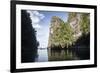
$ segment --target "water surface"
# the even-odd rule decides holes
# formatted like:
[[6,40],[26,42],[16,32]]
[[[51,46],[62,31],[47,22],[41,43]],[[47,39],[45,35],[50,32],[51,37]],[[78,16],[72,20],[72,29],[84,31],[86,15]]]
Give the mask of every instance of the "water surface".
[[52,49],[48,48],[50,49],[44,48],[39,48],[38,51],[38,56],[35,60],[35,62],[42,62],[55,61],[61,61],[74,60],[85,60],[90,58],[90,52],[89,48],[78,48],[74,49],[76,48],[70,49]]

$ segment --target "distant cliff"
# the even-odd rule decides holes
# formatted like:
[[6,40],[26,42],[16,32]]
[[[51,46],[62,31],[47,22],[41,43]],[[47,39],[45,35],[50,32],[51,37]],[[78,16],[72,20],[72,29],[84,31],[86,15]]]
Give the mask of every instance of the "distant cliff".
[[51,20],[50,30],[49,37],[48,48],[58,47],[57,48],[59,47],[64,48],[66,47],[67,48],[72,45],[74,45],[77,40],[83,35],[85,35],[89,34],[90,30],[90,29],[89,25],[90,27],[89,14],[87,13],[79,13],[71,12],[68,14],[68,18],[67,22],[64,22],[63,20],[56,16],[53,16]]

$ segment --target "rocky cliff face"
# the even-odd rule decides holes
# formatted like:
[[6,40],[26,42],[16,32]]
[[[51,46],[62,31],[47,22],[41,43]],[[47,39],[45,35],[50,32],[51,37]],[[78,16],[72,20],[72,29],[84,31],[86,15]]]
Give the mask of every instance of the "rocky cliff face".
[[68,22],[73,29],[74,33],[73,37],[74,36],[76,38],[80,37],[82,34],[81,28],[80,27],[81,15],[80,13],[71,12],[69,13]]
[[84,34],[89,34],[89,29],[90,23],[89,18],[89,14],[85,13],[80,13],[70,12],[69,14],[67,23],[62,20],[58,17],[57,16],[53,16],[51,20],[50,30],[49,37],[48,48],[51,48],[56,46],[59,47],[60,46],[62,48],[67,47],[68,49],[68,47],[73,45],[73,43],[74,45],[76,41],[80,38],[82,38],[80,37]]
[[79,37],[83,34],[89,34],[90,30],[90,14],[88,13],[79,13],[71,12],[69,13],[68,22],[73,29],[74,33],[74,37],[77,38]]
[[56,29],[59,29],[62,22],[63,24],[63,22],[59,17],[55,16],[53,16],[51,20],[50,30],[49,37],[48,47],[52,47],[53,45],[53,38],[55,34],[54,31],[56,31]]

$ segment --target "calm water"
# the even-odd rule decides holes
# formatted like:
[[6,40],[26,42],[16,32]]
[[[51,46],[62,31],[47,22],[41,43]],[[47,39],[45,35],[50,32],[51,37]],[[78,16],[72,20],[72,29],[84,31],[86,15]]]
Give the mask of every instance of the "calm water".
[[42,49],[40,47],[38,50],[38,57],[34,60],[37,62],[47,62],[48,60],[48,52],[46,48]]
[[63,61],[67,60],[65,61],[70,60],[85,60],[90,58],[90,52],[89,48],[85,48],[71,49],[65,49],[67,50],[63,49],[50,49],[44,48],[40,49],[39,47],[38,52],[38,56],[35,60],[35,62],[41,62],[54,61]]

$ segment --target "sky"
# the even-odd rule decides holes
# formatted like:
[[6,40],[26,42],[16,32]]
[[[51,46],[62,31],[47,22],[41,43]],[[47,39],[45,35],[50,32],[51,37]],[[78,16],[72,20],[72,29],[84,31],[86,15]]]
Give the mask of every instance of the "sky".
[[32,10],[28,10],[26,11],[30,14],[30,18],[32,21],[32,23],[33,29],[34,27],[37,32],[36,33],[37,41],[39,41],[39,47],[37,48],[46,48],[48,45],[49,34],[49,30],[51,19],[53,16],[57,16],[63,20],[65,22],[67,22],[68,14],[68,12],[52,11],[46,11]]

